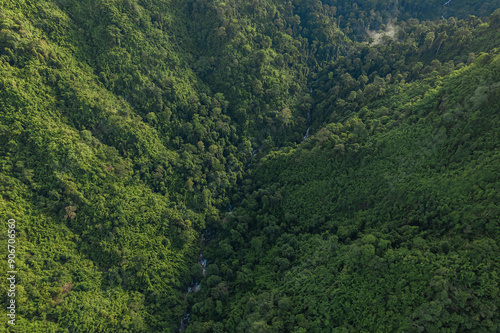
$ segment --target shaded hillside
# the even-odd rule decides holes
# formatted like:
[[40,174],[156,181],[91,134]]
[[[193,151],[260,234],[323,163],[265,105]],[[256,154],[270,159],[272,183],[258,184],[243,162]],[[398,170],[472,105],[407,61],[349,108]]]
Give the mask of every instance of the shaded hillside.
[[448,331],[496,331],[499,327],[498,307],[500,301],[498,272],[500,263],[497,257],[500,235],[498,196],[500,176],[496,167],[500,161],[499,149],[500,54],[484,54],[469,65],[444,77],[421,83],[401,84],[398,91],[368,106],[379,112],[383,105],[393,105],[392,112],[402,116],[364,122],[355,115],[344,122],[329,124],[299,146],[266,155],[243,184],[238,207],[220,229],[220,236],[207,246],[205,256],[214,261],[208,266],[202,292],[192,298],[190,332],[218,331],[239,332],[275,332]]

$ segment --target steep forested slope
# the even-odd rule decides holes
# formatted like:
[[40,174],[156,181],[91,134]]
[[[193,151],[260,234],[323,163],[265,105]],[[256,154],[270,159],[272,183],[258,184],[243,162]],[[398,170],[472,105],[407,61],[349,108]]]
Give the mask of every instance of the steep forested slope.
[[208,266],[204,289],[193,298],[191,331],[196,332],[219,327],[231,332],[243,332],[412,331],[496,331],[499,327],[498,307],[500,302],[497,252],[500,234],[498,196],[500,176],[496,166],[500,161],[498,136],[500,97],[500,55],[484,54],[473,63],[441,79],[436,79],[416,101],[414,93],[422,82],[400,85],[399,92],[367,106],[380,109],[393,104],[393,113],[402,115],[387,121],[363,121],[355,115],[344,122],[330,124],[300,145],[264,157],[244,184],[241,203],[221,228],[221,235],[206,247],[205,256],[216,259]]
[[[17,219],[17,327],[1,322],[4,329],[22,332],[175,332],[187,311],[191,317],[189,331],[326,331],[334,327],[346,330],[492,330],[498,329],[498,213],[498,97],[500,19],[499,2],[452,1],[444,5],[435,1],[283,1],[71,0],[0,0],[0,210],[3,219]],[[197,258],[206,238],[208,265],[204,278]],[[191,283],[203,278],[200,292],[183,294]]]
[[[222,95],[208,96],[204,93],[208,88],[199,83],[187,64],[188,52],[176,45],[181,43],[151,22],[151,14],[172,11],[162,22],[166,25],[175,15],[175,9],[159,2],[148,8],[130,2],[121,7],[113,3],[97,2],[21,2],[2,6],[2,68],[0,98],[2,133],[2,214],[18,221],[18,241],[21,246],[17,253],[19,273],[19,327],[31,332],[67,328],[73,331],[173,330],[184,312],[182,292],[190,282],[190,265],[196,260],[199,234],[206,222],[219,218],[215,206],[227,201],[225,192],[241,177],[243,159],[250,154],[250,147],[239,139],[227,115],[227,103]],[[172,27],[173,36],[190,36]]]

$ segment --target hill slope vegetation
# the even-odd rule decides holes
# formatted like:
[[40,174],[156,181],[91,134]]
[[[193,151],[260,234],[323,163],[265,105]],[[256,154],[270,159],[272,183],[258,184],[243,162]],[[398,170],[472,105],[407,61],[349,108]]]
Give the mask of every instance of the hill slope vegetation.
[[[17,316],[15,328],[2,321],[2,328],[17,332],[174,332],[189,312],[188,332],[226,332],[497,331],[499,327],[499,185],[500,13],[498,0],[482,3],[465,0],[443,3],[435,1],[283,1],[74,0],[0,0],[0,211],[4,219],[16,219]],[[205,272],[198,262],[201,250],[208,263]],[[187,288],[201,281],[198,293],[186,293]]]

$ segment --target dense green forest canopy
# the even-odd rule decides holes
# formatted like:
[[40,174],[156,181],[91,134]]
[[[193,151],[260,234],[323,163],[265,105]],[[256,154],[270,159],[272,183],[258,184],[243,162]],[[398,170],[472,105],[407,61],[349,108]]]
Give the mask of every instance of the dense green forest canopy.
[[[500,169],[500,1],[377,0],[340,1],[334,0],[195,0],[0,0],[0,210],[3,220],[16,219],[17,314],[15,327],[3,320],[1,329],[14,332],[209,332],[495,332],[500,331]],[[7,272],[7,247],[2,245],[2,269]],[[3,292],[0,299],[6,305],[10,298]],[[8,236],[2,232],[0,239],[5,246]],[[3,279],[0,284],[7,291],[9,282]]]

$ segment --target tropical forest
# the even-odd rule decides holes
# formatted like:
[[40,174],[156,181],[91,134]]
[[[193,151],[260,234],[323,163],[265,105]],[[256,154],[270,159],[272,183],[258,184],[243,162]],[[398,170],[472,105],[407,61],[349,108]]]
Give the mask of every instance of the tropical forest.
[[500,332],[500,0],[0,0],[0,269],[1,332],[51,333],[144,332],[225,333]]

